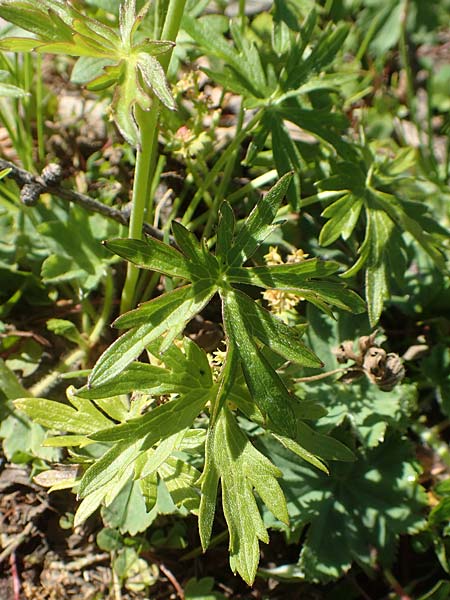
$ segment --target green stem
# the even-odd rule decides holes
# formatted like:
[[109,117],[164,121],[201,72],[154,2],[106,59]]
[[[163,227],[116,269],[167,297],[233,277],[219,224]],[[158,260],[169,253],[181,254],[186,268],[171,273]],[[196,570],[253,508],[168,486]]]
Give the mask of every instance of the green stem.
[[38,155],[40,163],[43,163],[45,157],[44,138],[43,111],[44,111],[43,102],[43,94],[42,71],[42,58],[40,54],[37,54],[36,59],[36,72],[37,76],[36,87],[36,125],[37,133]]
[[[236,164],[238,153],[238,146],[235,153],[230,158],[225,167],[223,176],[217,191],[215,195],[212,209],[209,212],[208,220],[204,230],[203,235],[207,240],[210,235],[214,224],[217,219],[218,209],[221,203],[222,202],[232,176]],[[241,102],[236,129],[237,136],[242,129],[244,114],[243,102]]]
[[42,397],[58,382],[61,374],[68,371],[72,370],[74,365],[81,361],[85,358],[86,354],[85,349],[76,348],[58,364],[57,368],[41,379],[33,386],[29,390],[30,394],[35,397]]
[[110,269],[108,269],[105,278],[104,301],[101,313],[96,323],[89,336],[86,347],[78,347],[60,361],[57,367],[41,379],[33,386],[29,389],[29,393],[35,397],[42,397],[53,387],[59,382],[62,374],[70,372],[76,364],[86,360],[87,353],[98,341],[104,328],[109,321],[112,307],[114,290],[113,285],[113,278]]
[[[138,108],[136,113],[142,144],[137,153],[134,184],[133,185],[132,208],[130,220],[128,237],[134,239],[142,239],[142,229],[147,203],[147,192],[149,188],[152,168],[155,162],[157,145],[158,104],[156,100],[149,114]],[[126,278],[122,292],[120,312],[123,313],[131,309],[134,305],[135,290],[140,270],[134,265],[128,262]]]
[[[186,225],[190,222],[197,206],[201,200],[203,196],[213,183],[220,171],[228,162],[232,160],[233,155],[246,136],[259,121],[263,113],[264,109],[260,108],[253,116],[247,125],[243,128],[240,131],[233,140],[214,165],[205,179],[203,186],[197,190],[182,220],[182,223]],[[217,205],[210,210],[217,212]],[[211,218],[214,219],[218,216],[213,214]],[[221,200],[219,196],[217,200]]]
[[408,55],[409,48],[408,46],[407,21],[410,4],[410,0],[404,0],[402,13],[401,14],[401,33],[399,41],[399,50],[402,64],[405,70],[406,80],[406,92],[408,108],[410,112],[411,118],[417,129],[419,140],[419,149],[422,154],[423,142],[423,132],[417,114],[414,87],[414,79]]
[[114,291],[113,277],[110,269],[108,268],[105,275],[104,294],[104,299],[102,311],[96,323],[89,336],[88,343],[89,347],[95,346],[99,339],[104,329],[109,322],[112,310]]
[[[136,116],[141,138],[141,146],[137,154],[134,185],[133,186],[132,209],[129,230],[129,238],[136,239],[142,239],[142,226],[146,209],[149,208],[147,218],[151,223],[151,200],[148,193],[153,179],[153,172],[156,162],[157,152],[158,126],[160,102],[155,98],[150,112],[144,112],[138,107],[136,111]],[[183,14],[186,0],[170,0],[162,32],[162,39],[174,41],[177,36]],[[129,264],[122,294],[120,312],[125,312],[133,308],[135,301],[135,291],[139,273],[138,268],[133,265]],[[166,72],[170,63],[171,51],[160,57],[160,64]]]

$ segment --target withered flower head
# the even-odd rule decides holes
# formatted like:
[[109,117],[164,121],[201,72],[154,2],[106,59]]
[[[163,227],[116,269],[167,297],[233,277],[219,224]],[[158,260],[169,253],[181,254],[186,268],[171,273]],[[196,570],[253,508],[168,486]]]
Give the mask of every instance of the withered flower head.
[[351,340],[347,340],[341,343],[334,353],[338,362],[342,364],[350,360],[354,362],[342,378],[341,381],[350,382],[363,375],[366,375],[370,382],[376,385],[383,391],[391,391],[397,384],[401,382],[405,375],[405,370],[400,357],[394,353],[388,353],[374,342],[378,331],[376,331],[369,336],[363,336],[359,338],[357,342],[359,353],[355,353],[354,348],[354,342]]

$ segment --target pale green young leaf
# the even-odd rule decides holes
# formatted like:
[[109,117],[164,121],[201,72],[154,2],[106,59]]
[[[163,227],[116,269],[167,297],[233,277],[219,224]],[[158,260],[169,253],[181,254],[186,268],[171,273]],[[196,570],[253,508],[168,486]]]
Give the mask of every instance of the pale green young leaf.
[[101,488],[86,496],[80,503],[76,511],[74,518],[74,527],[78,526],[85,522],[100,506],[104,497],[104,492],[103,488]]
[[187,428],[191,425],[195,418],[201,411],[211,395],[211,391],[196,389],[176,399],[154,408],[144,415],[130,419],[126,422],[91,434],[93,440],[103,442],[118,442],[130,439],[145,439],[145,445],[142,441],[141,451],[151,447],[162,439]]
[[167,437],[163,438],[155,449],[149,449],[137,459],[135,469],[135,476],[138,480],[144,478],[156,472],[159,468],[171,455],[175,450],[179,449],[183,438],[187,432],[187,428],[184,428]]
[[323,246],[328,246],[340,236],[345,240],[349,238],[354,229],[358,220],[363,203],[363,199],[356,197],[351,194],[348,194],[340,198],[327,207],[322,213],[323,216],[329,219],[322,228],[319,237],[319,243]]
[[80,484],[79,494],[83,497],[108,484],[115,478],[126,472],[131,465],[133,471],[137,466],[136,460],[144,453],[160,441],[188,428],[202,409],[208,399],[208,394],[195,391],[185,396],[155,408],[145,415],[131,420],[126,423],[95,433],[91,437],[97,441],[116,442],[101,458],[91,465],[84,475]]
[[194,514],[198,514],[200,499],[200,491],[195,484],[199,480],[200,473],[194,466],[174,456],[170,456],[158,469],[158,474],[165,483],[167,488],[174,503],[179,508]]
[[136,70],[129,64],[123,63],[121,76],[115,88],[113,99],[111,107],[114,120],[124,138],[132,145],[138,146],[140,142],[140,136],[137,124],[134,115],[134,108],[137,101],[143,110],[148,110],[151,104],[150,99],[143,91],[138,80]]
[[[84,498],[88,496],[97,490],[104,489],[104,495],[115,489],[111,482],[117,483],[126,473],[127,479],[131,476],[136,460],[141,453],[142,439],[130,438],[117,443],[113,446],[99,459],[92,464],[83,475],[78,492],[79,497]],[[116,494],[121,490],[116,487],[115,490]]]
[[136,65],[145,83],[152,91],[161,102],[165,106],[171,110],[176,110],[176,105],[166,79],[165,73],[158,60],[149,54],[141,52],[137,56]]
[[[205,306],[215,291],[208,289],[200,294],[194,290],[181,304],[175,301],[171,302],[172,296],[166,293],[164,300],[159,301],[158,310],[150,310],[149,320],[127,332],[115,341],[102,355],[97,362],[89,378],[89,388],[106,383],[114,378],[134,360],[138,358],[142,351],[153,341],[168,331],[164,344],[168,347],[175,337],[181,333],[187,322]],[[119,323],[123,324],[123,319],[128,316],[125,314]],[[138,311],[147,305],[143,305]],[[161,352],[165,351],[163,346]]]
[[15,400],[15,406],[29,416],[36,422],[44,426],[49,429],[55,430],[72,432],[78,434],[89,434],[94,432],[111,426],[112,422],[88,400],[77,399],[75,407],[55,401],[42,398],[33,398],[23,398]]
[[113,529],[117,529],[123,534],[127,533],[132,536],[144,531],[149,527],[154,518],[152,514],[147,511],[144,497],[141,491],[139,482],[130,480],[121,490],[114,499],[108,506],[102,508],[102,517],[105,525]]

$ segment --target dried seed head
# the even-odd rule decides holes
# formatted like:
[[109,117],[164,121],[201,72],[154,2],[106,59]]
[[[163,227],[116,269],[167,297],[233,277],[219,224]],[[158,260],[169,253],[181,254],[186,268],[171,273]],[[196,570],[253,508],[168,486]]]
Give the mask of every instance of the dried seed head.
[[41,173],[41,177],[44,182],[50,186],[59,184],[62,178],[62,169],[60,165],[56,163],[50,163],[46,166],[45,166]]
[[375,343],[376,331],[369,336],[361,336],[358,340],[359,355],[353,351],[353,341],[347,340],[341,343],[334,353],[338,362],[343,363],[352,360],[355,364],[350,366],[345,374],[340,380],[349,384],[364,372],[370,382],[378,386],[382,391],[390,391],[405,377],[405,370],[401,358],[395,353],[388,353]]
[[37,183],[30,183],[24,185],[21,189],[20,194],[20,198],[21,202],[27,206],[32,206],[36,205],[43,190],[42,186]]
[[396,385],[402,381],[405,375],[405,369],[401,359],[396,353],[389,353],[386,358],[385,367],[383,376],[377,383],[379,388],[384,391],[391,391]]
[[360,357],[355,354],[353,347],[353,340],[346,340],[339,345],[339,347],[332,351],[336,357],[337,361],[341,364],[346,362],[352,360],[358,363],[360,362]]

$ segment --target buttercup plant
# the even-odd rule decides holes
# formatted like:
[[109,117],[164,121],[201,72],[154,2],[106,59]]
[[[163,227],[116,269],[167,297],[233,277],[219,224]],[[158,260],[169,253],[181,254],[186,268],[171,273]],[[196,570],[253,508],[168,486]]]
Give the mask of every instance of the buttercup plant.
[[[0,257],[30,253],[32,260],[14,262],[13,275],[34,277],[51,302],[71,296],[75,317],[47,319],[47,331],[76,346],[51,372],[25,390],[6,363],[0,360],[0,378],[6,396],[21,412],[0,423],[7,460],[24,456],[14,429],[20,418],[34,440],[30,456],[37,456],[43,469],[65,451],[72,468],[43,471],[37,481],[53,490],[71,489],[80,500],[72,522],[79,527],[98,509],[107,531],[98,547],[110,550],[120,536],[131,535],[134,559],[142,560],[164,515],[197,516],[201,549],[189,548],[189,558],[228,536],[230,568],[251,585],[258,571],[261,542],[268,543],[270,528],[282,530],[288,543],[301,543],[298,564],[260,570],[269,577],[324,583],[342,576],[356,560],[366,574],[390,568],[399,536],[424,531],[427,497],[417,480],[419,470],[408,435],[417,404],[417,390],[398,354],[380,347],[373,330],[385,310],[390,287],[408,273],[406,259],[413,265],[420,290],[424,259],[444,271],[444,228],[427,208],[408,198],[417,153],[408,148],[384,153],[347,119],[358,100],[373,92],[369,72],[359,75],[369,36],[355,52],[353,19],[326,19],[339,3],[323,3],[305,15],[304,3],[277,1],[261,17],[247,18],[243,1],[237,19],[203,13],[208,1],[170,0],[146,3],[124,0],[107,15],[102,2],[0,0],[0,16],[33,35],[0,38],[7,68],[10,52],[25,52],[26,82],[2,74],[3,92],[16,98],[15,115],[21,115],[21,102],[34,102],[30,53],[73,55],[88,90],[110,97],[108,112],[125,142],[108,137],[135,168],[125,178],[133,181],[130,215],[105,194],[97,201],[87,195],[96,188],[69,191],[63,170],[44,164],[42,114],[37,124],[38,146],[34,155],[30,114],[16,142],[29,132],[28,146],[18,155],[24,169],[0,158],[2,186],[15,218],[0,212],[0,230],[11,227],[11,238],[0,245]],[[212,359],[190,331],[193,324],[210,320],[224,335]],[[440,385],[437,401],[445,411],[445,353],[438,348],[427,363]],[[90,156],[80,178],[101,186],[96,174],[111,167],[103,149]],[[113,326],[119,333],[105,349],[103,333],[113,311],[122,258],[128,263]],[[168,82],[187,56],[189,68],[200,54],[203,74],[185,74],[173,89]],[[79,387],[68,386],[63,402],[55,386],[64,371]],[[0,307],[2,320],[26,287],[22,287]],[[434,534],[445,520],[445,509],[430,521]],[[184,34],[169,71],[169,64],[180,27]],[[165,156],[158,157],[157,144],[166,139]],[[420,424],[413,435],[426,437]],[[221,126],[231,114],[232,128]],[[174,174],[178,183],[165,185]],[[38,155],[40,176],[33,159]]]

